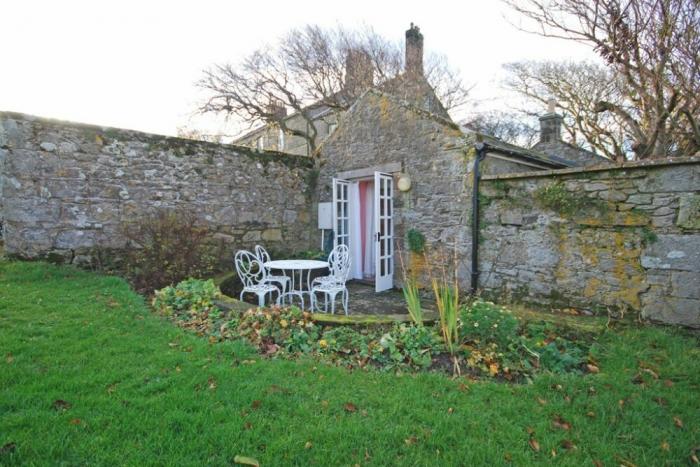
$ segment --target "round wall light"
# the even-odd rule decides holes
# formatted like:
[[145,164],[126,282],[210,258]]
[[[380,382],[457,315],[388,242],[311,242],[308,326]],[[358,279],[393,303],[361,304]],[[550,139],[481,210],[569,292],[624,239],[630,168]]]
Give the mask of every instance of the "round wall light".
[[411,186],[411,179],[409,175],[405,174],[401,174],[399,177],[397,184],[399,191],[405,192],[410,190]]

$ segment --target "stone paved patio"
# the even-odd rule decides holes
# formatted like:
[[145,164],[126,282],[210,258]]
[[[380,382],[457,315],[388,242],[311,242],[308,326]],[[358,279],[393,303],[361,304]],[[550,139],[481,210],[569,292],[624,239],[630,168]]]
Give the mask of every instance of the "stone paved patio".
[[[382,315],[407,314],[406,304],[401,290],[397,289],[392,289],[379,293],[375,293],[374,286],[356,281],[351,281],[347,284],[350,295],[349,304],[349,314],[378,315]],[[422,304],[425,311],[434,311],[434,304],[424,298]]]

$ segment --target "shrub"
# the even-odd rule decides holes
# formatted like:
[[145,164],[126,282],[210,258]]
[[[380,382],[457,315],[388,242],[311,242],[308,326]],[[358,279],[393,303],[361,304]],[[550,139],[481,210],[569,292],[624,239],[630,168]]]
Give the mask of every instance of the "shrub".
[[266,348],[267,353],[271,351],[270,346],[274,344],[290,352],[308,352],[314,347],[314,343],[318,338],[319,331],[316,326],[311,320],[311,314],[293,306],[288,308],[273,307],[269,308],[252,308],[243,313],[237,323],[238,334],[254,344]]
[[507,308],[496,305],[494,303],[481,300],[477,300],[470,305],[462,308],[460,317],[463,337],[470,341],[480,343],[493,343],[504,349],[515,343],[518,337],[519,321]]
[[218,260],[221,256],[218,248],[208,241],[208,229],[199,223],[195,214],[182,209],[157,211],[155,214],[142,216],[139,220],[125,225],[123,229],[127,241],[124,266],[127,277],[138,291],[148,291],[176,283],[189,277],[202,277],[212,274],[216,269]]
[[582,367],[585,362],[587,352],[584,346],[577,343],[573,340],[562,337],[559,333],[559,329],[551,323],[543,322],[528,323],[522,336],[523,344],[533,351],[539,356],[537,363],[543,369],[556,373],[575,372]]
[[220,292],[212,280],[206,280],[188,279],[179,283],[175,286],[169,286],[155,292],[152,304],[155,309],[160,313],[169,316],[174,315],[181,318],[187,319],[196,316],[205,314],[209,316],[213,314],[218,314],[219,310],[214,304],[214,300],[220,296]]
[[423,253],[425,246],[426,241],[425,237],[421,232],[416,229],[409,229],[407,232],[407,238],[409,250],[414,253],[418,254]]

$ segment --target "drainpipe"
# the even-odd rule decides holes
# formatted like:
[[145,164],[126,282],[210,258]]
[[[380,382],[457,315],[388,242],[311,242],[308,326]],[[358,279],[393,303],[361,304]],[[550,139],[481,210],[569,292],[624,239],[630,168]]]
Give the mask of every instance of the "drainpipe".
[[472,205],[472,233],[471,266],[471,287],[470,294],[475,295],[478,285],[478,251],[479,229],[479,197],[480,164],[486,154],[486,144],[478,142],[475,146],[477,153],[473,168],[473,182]]

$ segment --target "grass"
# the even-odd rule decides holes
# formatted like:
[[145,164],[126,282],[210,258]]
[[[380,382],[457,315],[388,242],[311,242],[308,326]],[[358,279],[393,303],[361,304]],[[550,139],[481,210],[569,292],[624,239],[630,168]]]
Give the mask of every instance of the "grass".
[[[262,360],[244,342],[209,343],[150,313],[144,303],[122,280],[42,263],[1,262],[0,271],[0,465],[202,465],[231,465],[236,454],[257,458],[262,465],[420,465],[531,464],[590,465],[595,460],[607,465],[684,465],[700,441],[700,352],[695,337],[677,329],[648,327],[601,333],[594,351],[601,373],[587,376],[541,376],[531,385],[516,386],[448,378],[438,374],[403,375],[345,370],[311,361]],[[552,422],[559,416],[571,426],[568,430]]]

